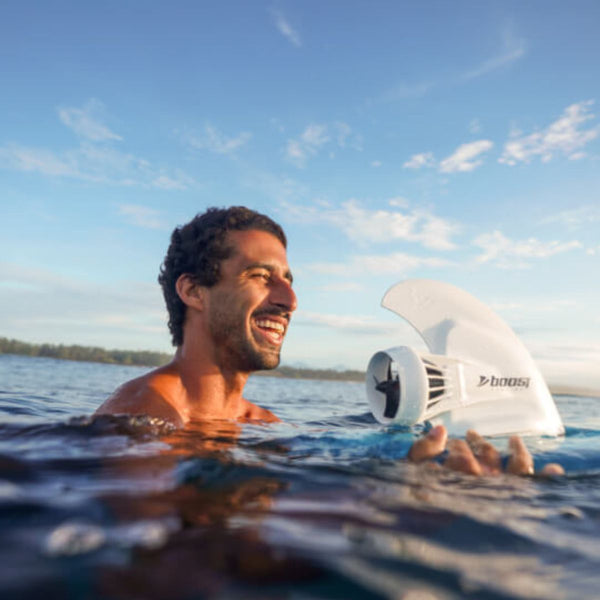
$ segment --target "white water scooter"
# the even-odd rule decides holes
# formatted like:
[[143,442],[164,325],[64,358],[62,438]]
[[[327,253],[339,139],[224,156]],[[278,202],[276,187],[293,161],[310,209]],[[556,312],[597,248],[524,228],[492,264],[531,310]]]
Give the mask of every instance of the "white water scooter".
[[565,431],[554,401],[542,376],[528,351],[509,326],[488,307],[464,291],[446,283],[416,279],[398,283],[388,290],[382,301],[382,306],[406,319],[417,331],[426,343],[430,353],[422,353],[404,345],[375,353],[368,366],[366,379],[368,399],[373,416],[382,423],[398,422],[405,425],[428,422],[445,425],[452,435],[463,435],[467,429],[475,429],[483,435],[531,434],[560,435]]

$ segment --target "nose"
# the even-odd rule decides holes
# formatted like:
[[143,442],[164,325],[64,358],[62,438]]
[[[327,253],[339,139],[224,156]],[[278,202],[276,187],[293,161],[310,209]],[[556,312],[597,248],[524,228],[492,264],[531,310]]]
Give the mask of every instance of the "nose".
[[297,298],[289,280],[282,278],[278,278],[272,287],[270,297],[271,303],[280,307],[291,313],[297,309]]

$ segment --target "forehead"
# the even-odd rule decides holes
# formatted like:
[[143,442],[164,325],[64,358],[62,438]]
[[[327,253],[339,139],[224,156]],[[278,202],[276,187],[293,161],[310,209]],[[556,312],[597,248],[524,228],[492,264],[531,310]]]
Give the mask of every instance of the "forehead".
[[229,261],[242,264],[246,263],[263,263],[288,269],[286,249],[278,238],[271,233],[259,230],[248,230],[246,231],[232,231],[227,234],[227,242],[234,249]]

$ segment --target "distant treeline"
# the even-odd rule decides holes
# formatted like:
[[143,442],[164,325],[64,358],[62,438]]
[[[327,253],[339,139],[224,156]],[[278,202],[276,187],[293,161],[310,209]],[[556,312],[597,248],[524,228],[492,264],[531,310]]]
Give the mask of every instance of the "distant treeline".
[[256,373],[260,375],[299,379],[312,379],[342,381],[364,381],[365,377],[365,373],[360,371],[352,370],[346,370],[342,371],[330,369],[319,369],[297,368],[285,366],[281,366],[272,371],[263,371]]
[[172,355],[165,353],[146,351],[114,350],[109,350],[97,347],[88,347],[77,345],[33,344],[11,339],[0,337],[0,354],[13,354],[37,357],[44,357],[68,360],[126,365],[155,367],[165,364],[171,360]]
[[[172,359],[172,354],[147,351],[115,350],[109,350],[97,347],[91,347],[76,345],[50,344],[33,344],[17,340],[0,337],[0,354],[10,354],[78,361],[137,366],[157,367],[167,363]],[[260,371],[258,375],[282,377],[287,378],[350,381],[363,381],[365,376],[363,372],[351,370],[340,371],[331,369],[311,369],[282,366],[272,371]]]

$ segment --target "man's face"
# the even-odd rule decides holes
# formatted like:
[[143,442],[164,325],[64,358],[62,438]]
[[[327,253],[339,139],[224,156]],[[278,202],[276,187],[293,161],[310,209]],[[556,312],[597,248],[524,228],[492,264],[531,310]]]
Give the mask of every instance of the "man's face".
[[269,233],[258,230],[230,232],[226,241],[234,247],[233,255],[221,263],[221,274],[219,282],[209,289],[208,323],[217,362],[224,368],[244,372],[274,368],[279,364],[281,347],[291,315],[296,307],[296,297],[291,286],[291,276],[284,247],[276,237]]

